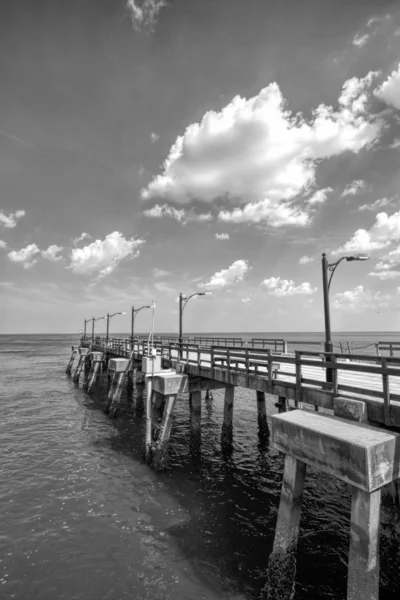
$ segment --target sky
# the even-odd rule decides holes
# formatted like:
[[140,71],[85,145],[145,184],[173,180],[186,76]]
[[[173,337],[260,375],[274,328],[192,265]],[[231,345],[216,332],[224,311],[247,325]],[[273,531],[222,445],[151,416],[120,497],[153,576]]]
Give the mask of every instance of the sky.
[[[110,333],[129,332],[131,309],[156,302],[155,328],[158,333],[178,331],[178,295],[210,291],[214,294],[194,297],[184,310],[184,332],[252,332],[324,331],[321,253],[333,264],[343,256],[369,256],[369,261],[341,261],[329,289],[333,331],[400,331],[400,7],[397,0],[151,0],[1,0],[0,15],[0,333],[77,333],[88,319],[122,311],[111,320]],[[136,332],[148,332],[151,322],[151,310],[142,310],[135,320]],[[95,322],[98,333],[105,330],[105,319]]]

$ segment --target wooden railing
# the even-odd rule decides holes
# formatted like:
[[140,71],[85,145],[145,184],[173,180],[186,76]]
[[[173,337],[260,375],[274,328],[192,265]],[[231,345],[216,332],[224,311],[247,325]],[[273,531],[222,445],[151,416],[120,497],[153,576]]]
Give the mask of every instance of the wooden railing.
[[377,345],[377,353],[379,354],[381,350],[389,352],[390,357],[394,357],[395,353],[400,353],[400,342],[389,342],[380,341]]

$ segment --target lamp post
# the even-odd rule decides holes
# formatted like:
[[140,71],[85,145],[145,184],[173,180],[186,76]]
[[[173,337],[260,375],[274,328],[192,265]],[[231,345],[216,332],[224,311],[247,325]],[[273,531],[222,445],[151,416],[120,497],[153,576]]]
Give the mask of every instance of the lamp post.
[[180,349],[179,356],[181,359],[182,332],[182,322],[183,312],[185,307],[189,300],[195,296],[200,296],[209,295],[213,293],[212,291],[208,291],[204,292],[199,292],[191,294],[189,297],[184,297],[182,293],[180,293],[179,298],[179,347]]
[[144,309],[151,308],[151,305],[146,305],[134,310],[134,306],[132,306],[131,321],[131,344],[133,348],[134,334],[134,324],[135,318],[138,313],[139,312]]
[[84,337],[86,337],[86,323],[93,321],[92,322],[92,343],[94,340],[94,325],[95,321],[107,318],[103,316],[104,317],[95,318],[87,319],[85,320],[84,331]]
[[109,323],[112,317],[116,316],[117,315],[124,315],[127,313],[125,312],[118,312],[111,314],[107,313],[107,319],[106,338],[106,344],[108,344],[109,330]]
[[[339,264],[344,260],[348,262],[357,261],[364,261],[369,259],[369,257],[364,255],[350,256],[343,256],[333,263],[329,263],[325,253],[322,253],[322,267],[323,289],[324,312],[325,328],[325,353],[333,353],[333,346],[331,332],[329,296],[330,287],[333,275]],[[326,369],[326,378],[327,382],[332,382],[332,369]]]

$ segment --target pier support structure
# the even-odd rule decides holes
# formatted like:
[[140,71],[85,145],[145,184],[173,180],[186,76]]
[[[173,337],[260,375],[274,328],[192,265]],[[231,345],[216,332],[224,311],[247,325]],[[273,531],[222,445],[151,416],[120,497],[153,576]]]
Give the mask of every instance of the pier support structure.
[[83,390],[88,393],[91,393],[98,380],[98,376],[100,372],[103,359],[103,352],[90,352],[90,361],[91,363],[90,370],[86,378],[83,386]]
[[112,418],[118,415],[121,409],[121,397],[124,381],[131,367],[132,359],[124,358],[111,358],[108,366],[111,376],[111,382],[108,394],[106,410]]
[[233,414],[234,396],[234,392],[235,386],[231,385],[227,385],[225,389],[224,402],[224,412],[221,439],[221,444],[231,444],[233,436]]
[[85,359],[88,354],[90,349],[85,347],[81,347],[78,349],[79,355],[79,360],[73,376],[73,379],[74,383],[79,383],[80,374],[81,374],[84,364]]
[[76,354],[77,354],[77,349],[72,348],[72,353],[66,369],[66,374],[71,375],[72,368]]

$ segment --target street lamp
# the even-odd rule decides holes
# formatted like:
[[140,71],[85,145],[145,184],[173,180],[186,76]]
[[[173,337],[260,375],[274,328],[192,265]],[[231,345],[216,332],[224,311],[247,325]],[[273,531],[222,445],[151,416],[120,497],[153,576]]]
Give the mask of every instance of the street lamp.
[[86,336],[86,323],[92,321],[92,342],[94,342],[94,325],[95,321],[107,318],[103,316],[104,317],[94,318],[94,317],[90,319],[85,320],[84,335],[85,338]]
[[181,349],[182,339],[182,318],[184,309],[189,300],[195,296],[201,296],[213,294],[213,292],[211,291],[208,291],[204,292],[199,292],[191,294],[189,297],[184,297],[182,293],[180,293],[179,298],[179,343]]
[[[364,261],[369,259],[369,256],[364,255],[348,256],[343,256],[333,263],[329,263],[325,253],[322,253],[322,266],[323,288],[324,311],[325,327],[325,353],[333,353],[333,347],[331,333],[329,297],[330,286],[332,278],[339,264],[344,260],[348,262],[357,261]],[[332,382],[332,369],[326,369],[326,379],[328,382]],[[328,273],[329,270],[330,276]]]
[[106,344],[108,343],[109,331],[109,323],[112,317],[116,316],[117,315],[124,315],[126,314],[125,310],[124,312],[117,312],[110,315],[111,314],[107,313],[107,319],[106,338]]
[[146,305],[134,310],[134,306],[132,306],[131,323],[131,343],[133,346],[134,336],[134,324],[135,318],[138,313],[139,312],[144,309],[151,308],[153,307],[150,305]]

